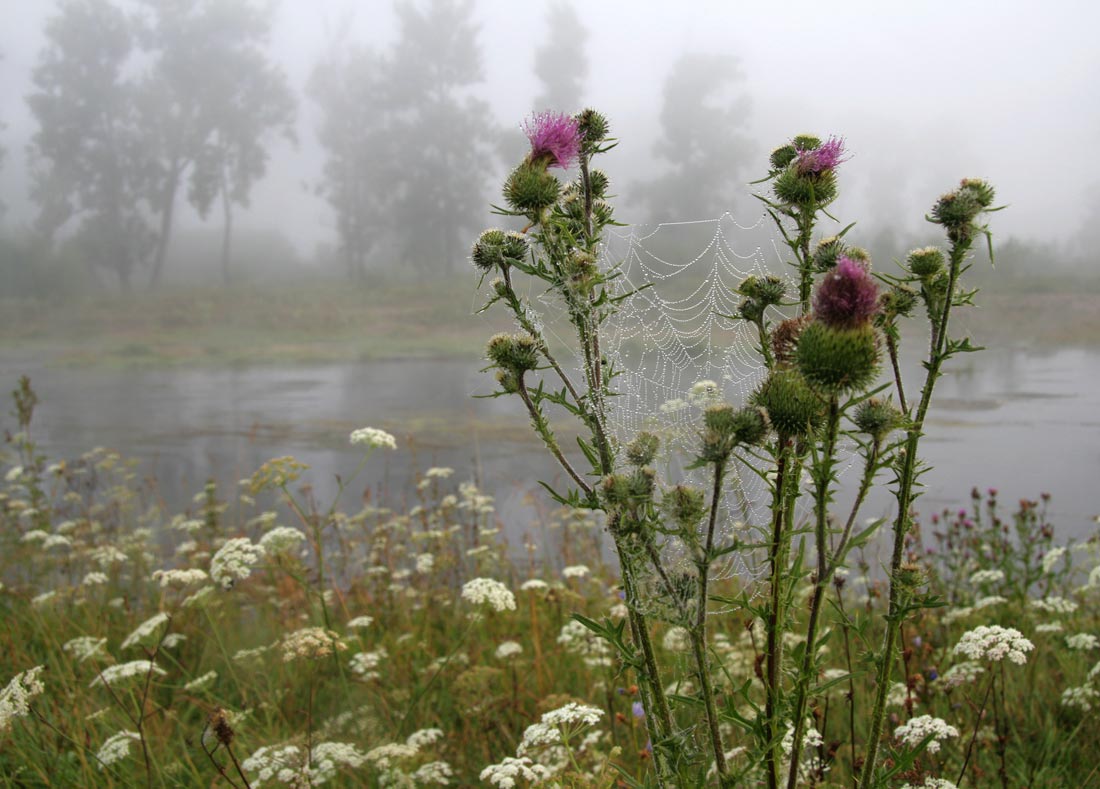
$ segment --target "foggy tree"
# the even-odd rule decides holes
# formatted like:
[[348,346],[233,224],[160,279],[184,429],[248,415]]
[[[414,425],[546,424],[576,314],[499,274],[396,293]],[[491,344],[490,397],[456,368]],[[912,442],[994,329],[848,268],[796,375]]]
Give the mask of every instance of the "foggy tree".
[[341,248],[351,277],[363,277],[368,256],[384,254],[422,270],[434,270],[465,256],[466,239],[481,223],[484,192],[492,163],[490,108],[467,93],[468,87],[484,78],[469,0],[431,0],[427,4],[401,3],[396,6],[399,38],[390,52],[379,54],[361,50],[331,58],[316,69],[310,89],[322,112],[319,135],[327,156],[321,189],[335,212]]
[[639,186],[638,191],[651,220],[688,219],[716,216],[731,208],[736,196],[742,189],[747,166],[753,161],[754,151],[750,138],[745,130],[750,104],[748,96],[737,88],[745,78],[735,57],[721,54],[688,53],[678,57],[665,81],[660,119],[661,136],[654,147],[655,156],[668,164],[668,170],[655,179]]
[[466,88],[484,79],[471,0],[430,0],[425,7],[412,3],[398,4],[399,39],[388,65],[393,140],[401,145],[394,158],[398,168],[392,183],[383,186],[392,190],[387,203],[391,226],[404,229],[397,249],[400,259],[422,269],[439,269],[443,264],[465,258],[468,237],[482,224],[485,192],[493,161],[490,139],[493,124],[488,103],[464,94]]
[[139,208],[140,187],[146,172],[138,143],[138,127],[132,90],[123,73],[134,46],[126,15],[104,0],[69,0],[45,26],[46,43],[31,77],[36,90],[26,98],[39,127],[29,145],[32,180],[31,195],[39,209],[38,226],[48,239],[72,222],[89,264],[112,270],[125,290],[135,269],[147,260],[154,238]]
[[357,281],[365,278],[367,259],[385,228],[384,206],[387,193],[383,179],[389,153],[384,114],[379,110],[383,92],[383,66],[380,58],[369,50],[358,49],[328,59],[316,68],[310,82],[310,93],[323,112],[318,136],[326,155],[320,191],[334,210],[341,252],[350,278]]
[[537,111],[548,110],[571,113],[582,108],[584,82],[588,74],[589,65],[586,50],[588,34],[572,5],[564,2],[557,2],[549,9],[547,22],[548,34],[546,42],[536,49],[534,70],[542,86],[533,108]]
[[233,203],[246,204],[253,183],[265,174],[267,159],[266,142],[273,131],[293,137],[294,101],[282,72],[271,64],[263,50],[271,24],[266,12],[254,8],[245,0],[145,0],[149,13],[140,19],[141,40],[154,61],[137,88],[138,104],[146,134],[147,154],[151,163],[145,195],[160,224],[150,283],[156,285],[162,276],[165,256],[171,236],[177,193],[187,177],[189,181],[188,200],[205,217],[215,199],[222,200],[223,216],[222,272],[228,282]]

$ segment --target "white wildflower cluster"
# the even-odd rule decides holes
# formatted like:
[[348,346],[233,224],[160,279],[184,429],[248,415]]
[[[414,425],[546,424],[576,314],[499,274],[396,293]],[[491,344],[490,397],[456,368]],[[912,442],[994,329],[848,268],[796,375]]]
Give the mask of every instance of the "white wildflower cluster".
[[231,538],[215,554],[211,560],[210,577],[224,589],[229,589],[238,581],[248,578],[254,565],[260,561],[264,554],[264,549],[260,546],[253,543],[247,538]]
[[425,552],[417,555],[416,560],[416,573],[423,575],[427,575],[433,573],[435,562],[435,558],[433,554]]
[[97,638],[93,636],[82,636],[70,640],[62,646],[63,651],[70,653],[81,663],[89,658],[106,654],[103,651],[107,641],[107,638]]
[[137,627],[125,638],[121,644],[122,649],[134,646],[142,645],[154,635],[158,633],[162,625],[169,621],[169,615],[163,611],[146,620]]
[[486,578],[478,578],[465,583],[461,592],[462,599],[475,605],[487,605],[493,610],[499,612],[517,609],[514,595],[505,585],[498,581]]
[[691,647],[690,633],[687,629],[681,626],[674,626],[665,633],[662,641],[662,645],[666,651],[675,652],[687,652]]
[[131,745],[136,741],[140,741],[140,735],[136,732],[125,730],[116,733],[106,740],[96,754],[99,769],[109,766],[129,756]]
[[930,777],[926,777],[923,783],[919,784],[915,784],[905,783],[900,789],[958,789],[957,785],[949,780],[940,778]]
[[274,779],[287,783],[294,779],[296,768],[300,760],[300,749],[294,745],[282,745],[280,746],[263,746],[241,762],[241,769],[255,776],[251,782],[252,786],[258,787]]
[[130,558],[115,546],[111,545],[104,545],[93,550],[90,558],[104,570],[108,569],[113,565],[127,562]]
[[138,660],[112,666],[103,669],[95,679],[91,682],[90,687],[100,684],[110,686],[120,681],[137,677],[144,677],[152,673],[156,675],[165,675],[165,671],[148,660]]
[[428,747],[441,740],[444,736],[443,730],[436,728],[429,728],[416,731],[407,738],[406,744],[418,750]]
[[590,574],[590,568],[582,564],[577,565],[567,566],[562,570],[562,576],[567,579],[576,578],[584,578]]
[[449,467],[430,467],[425,472],[425,478],[445,479],[450,477],[454,473],[454,469]]
[[974,682],[985,670],[980,663],[973,661],[963,661],[954,665],[940,676],[938,684],[945,689],[949,690],[965,684]]
[[1005,580],[1005,573],[1001,570],[987,570],[975,571],[969,578],[970,585],[975,586],[986,584],[998,583]]
[[283,662],[290,662],[300,659],[316,659],[330,656],[336,651],[345,651],[348,647],[344,642],[340,641],[337,634],[319,627],[306,627],[288,634],[281,639],[281,650]]
[[894,736],[907,746],[911,748],[915,748],[928,737],[932,738],[927,745],[927,750],[931,753],[937,753],[941,748],[941,741],[960,736],[957,728],[946,723],[943,719],[927,715],[922,715],[912,719],[895,729]]
[[529,579],[520,586],[520,591],[526,591],[541,592],[549,590],[549,584],[541,579]]
[[1070,614],[1076,611],[1078,607],[1077,603],[1058,596],[1050,596],[1044,599],[1034,599],[1029,602],[1032,607],[1045,612],[1059,614]]
[[380,673],[376,670],[389,655],[383,647],[375,651],[358,653],[352,656],[349,663],[352,672],[365,680],[372,680],[380,678]]
[[905,705],[910,696],[908,686],[902,682],[895,682],[887,692],[886,703],[888,707],[902,706]]
[[109,582],[109,577],[105,573],[97,571],[91,571],[86,574],[80,584],[85,587],[104,585]]
[[716,381],[704,379],[694,383],[688,393],[688,401],[693,405],[700,407],[704,407],[719,402],[722,397],[722,393]]
[[38,666],[19,673],[14,676],[0,694],[0,734],[11,728],[13,719],[27,716],[29,712],[29,702],[35,697],[44,692],[44,686],[39,677],[45,666]]
[[1096,649],[1100,644],[1100,640],[1095,635],[1087,633],[1080,633],[1065,637],[1067,648],[1077,650],[1089,650]]
[[557,640],[568,652],[582,657],[586,665],[593,668],[612,665],[611,650],[607,642],[576,620],[571,620],[562,627]]
[[347,622],[346,626],[349,630],[354,629],[361,629],[369,627],[374,620],[373,617],[366,615],[360,615]]
[[1060,621],[1053,621],[1052,622],[1042,623],[1036,626],[1035,631],[1037,633],[1058,633],[1064,631],[1064,627]]
[[977,611],[992,606],[1002,604],[1008,602],[1007,598],[999,595],[992,595],[980,598],[973,604],[972,610]]
[[571,702],[561,707],[550,711],[542,715],[541,722],[569,729],[575,726],[591,726],[599,722],[604,713],[602,709],[594,706]]
[[349,439],[351,444],[356,445],[362,445],[368,448],[380,448],[397,449],[397,445],[396,440],[393,435],[385,431],[371,427],[364,427],[351,432]]
[[205,570],[197,568],[188,569],[160,569],[153,572],[151,577],[153,581],[158,582],[161,588],[174,587],[186,587],[201,584],[209,577]]
[[1042,569],[1045,574],[1049,574],[1053,571],[1054,567],[1065,554],[1067,549],[1063,546],[1059,546],[1051,549],[1042,557]]
[[1026,653],[1034,649],[1034,644],[1015,629],[995,626],[980,626],[964,634],[954,649],[955,654],[962,654],[973,660],[981,660],[1000,661],[1006,658],[1014,663],[1021,664],[1026,663]]
[[500,789],[514,789],[519,781],[527,782],[533,784],[540,782],[550,777],[550,770],[541,764],[535,763],[528,757],[506,757],[502,762],[487,766],[480,774],[480,780]]
[[425,785],[449,785],[454,773],[449,763],[442,761],[433,761],[421,765],[411,776],[414,783]]
[[1061,705],[1066,707],[1077,708],[1084,712],[1089,712],[1093,709],[1093,705],[1100,699],[1100,690],[1095,689],[1090,683],[1085,685],[1076,687],[1070,687],[1063,691],[1061,699]]
[[194,692],[203,689],[214,681],[218,676],[216,671],[212,670],[192,680],[184,685],[184,691]]
[[496,659],[501,660],[506,660],[510,658],[518,656],[523,652],[522,647],[517,641],[505,641],[498,646],[495,652]]
[[296,550],[307,537],[299,530],[292,527],[280,526],[269,531],[260,538],[259,546],[265,554],[274,556]]

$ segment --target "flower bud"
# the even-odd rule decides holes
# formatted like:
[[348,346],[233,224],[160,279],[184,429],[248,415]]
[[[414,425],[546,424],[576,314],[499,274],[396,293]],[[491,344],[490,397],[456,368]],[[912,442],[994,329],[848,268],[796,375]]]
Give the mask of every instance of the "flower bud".
[[514,169],[507,179],[504,186],[504,196],[510,207],[533,218],[537,218],[542,212],[555,204],[561,192],[561,185],[557,178],[548,172],[546,166],[537,162],[525,161]]
[[913,562],[903,562],[899,567],[894,576],[894,580],[898,585],[902,591],[910,594],[916,591],[927,583],[927,575],[924,569],[919,565]]
[[682,530],[693,531],[706,512],[705,495],[702,490],[688,485],[678,485],[666,492],[662,500],[662,506],[671,518]]
[[524,332],[516,334],[499,333],[490,338],[487,347],[487,356],[496,366],[520,375],[524,372],[538,368],[539,341],[529,334]]
[[967,229],[982,210],[982,206],[977,195],[973,190],[961,188],[953,192],[947,193],[941,196],[932,209],[931,216],[934,222],[957,234]]
[[627,462],[631,465],[640,467],[650,465],[653,461],[659,447],[659,439],[655,434],[642,431],[628,445],[626,449]]
[[873,326],[867,323],[853,328],[834,327],[815,320],[805,328],[800,336],[795,356],[798,369],[811,386],[826,393],[834,394],[863,389],[873,381],[878,372],[879,352],[878,336]]
[[877,442],[881,441],[888,434],[900,426],[903,416],[891,403],[875,398],[871,398],[862,402],[858,407],[853,418],[854,423],[859,431],[869,435]]
[[631,498],[629,478],[620,474],[611,474],[604,477],[601,486],[604,499],[611,510],[619,509],[627,504]]
[[892,320],[899,316],[907,317],[911,315],[917,303],[918,295],[913,289],[903,285],[895,285],[881,296],[879,304],[879,317],[888,320]]
[[909,252],[906,259],[907,266],[912,274],[923,279],[930,279],[944,269],[945,260],[943,252],[939,248],[932,246],[922,247]]
[[776,177],[773,186],[773,191],[780,202],[790,205],[809,206],[825,206],[836,198],[838,191],[835,173],[831,170],[824,170],[819,173],[808,172],[804,173],[798,172],[797,161]]
[[495,229],[490,229],[483,232],[473,247],[471,255],[472,261],[477,268],[487,271],[497,266],[503,267],[515,261],[521,261],[527,256],[527,240],[522,234]]
[[786,283],[779,277],[772,275],[760,278],[750,274],[737,288],[737,293],[760,302],[765,307],[781,303],[786,293]]
[[995,190],[989,183],[981,179],[965,178],[960,183],[960,190],[967,190],[971,192],[979,204],[983,209],[987,209],[992,205],[995,195]]
[[842,239],[833,235],[818,242],[813,253],[813,261],[815,269],[819,272],[826,272],[830,270],[837,264],[839,257],[846,252],[846,247]]
[[761,443],[766,437],[771,427],[766,410],[758,406],[748,406],[737,411],[733,419],[733,429],[736,442],[740,444],[753,445]]
[[654,469],[650,467],[640,467],[629,477],[628,482],[629,495],[635,500],[642,500],[651,498],[655,487],[656,473]]
[[788,366],[793,363],[795,350],[799,335],[811,319],[807,314],[796,318],[790,318],[780,323],[772,332],[771,343],[776,363],[781,366]]
[[596,169],[592,169],[589,174],[589,188],[594,198],[600,199],[606,197],[609,181],[608,177],[604,171]]
[[706,462],[721,462],[726,460],[729,456],[737,442],[736,433],[737,426],[734,409],[728,404],[721,403],[707,407],[704,412],[704,421],[703,444],[700,454],[700,459]]
[[769,162],[772,168],[777,171],[785,169],[797,156],[797,150],[793,144],[787,144],[774,149],[769,156]]
[[514,371],[503,369],[499,369],[496,373],[495,378],[502,391],[508,394],[515,394],[519,389],[519,377]]
[[587,108],[575,116],[580,137],[585,147],[590,149],[607,138],[609,131],[609,123],[604,115],[591,108]]
[[824,412],[822,400],[811,390],[801,375],[795,370],[779,370],[772,373],[751,398],[753,403],[765,409],[771,424],[782,437],[800,437],[810,435],[820,423]]

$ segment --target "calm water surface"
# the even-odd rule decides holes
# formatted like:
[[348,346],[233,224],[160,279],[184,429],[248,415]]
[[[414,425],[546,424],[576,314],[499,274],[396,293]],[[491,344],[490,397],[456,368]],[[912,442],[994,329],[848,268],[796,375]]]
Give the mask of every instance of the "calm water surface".
[[[147,370],[107,371],[48,367],[30,357],[0,359],[0,384],[10,393],[22,373],[30,374],[41,403],[36,414],[35,438],[52,459],[75,456],[100,445],[140,460],[140,474],[156,478],[161,495],[173,510],[183,511],[210,476],[228,484],[250,475],[263,461],[289,453],[313,467],[307,475],[320,502],[327,503],[335,491],[335,474],[350,475],[362,455],[346,443],[349,431],[364,425],[383,427],[398,436],[401,450],[374,456],[358,481],[395,506],[408,499],[417,469],[443,464],[458,470],[452,481],[477,477],[498,500],[498,512],[513,538],[533,528],[538,516],[530,495],[539,479],[560,480],[560,471],[530,437],[520,404],[510,399],[474,399],[490,390],[491,380],[476,361],[377,361],[329,366],[219,370]],[[999,488],[1002,502],[1052,493],[1052,519],[1062,536],[1091,534],[1100,508],[1100,351],[1067,349],[1050,352],[1013,351],[985,352],[955,360],[939,384],[923,449],[934,469],[925,476],[926,492],[917,505],[924,513],[968,503],[971,486]],[[870,499],[866,515],[886,514],[890,495],[883,487]],[[12,430],[14,421],[6,408],[0,425]]]

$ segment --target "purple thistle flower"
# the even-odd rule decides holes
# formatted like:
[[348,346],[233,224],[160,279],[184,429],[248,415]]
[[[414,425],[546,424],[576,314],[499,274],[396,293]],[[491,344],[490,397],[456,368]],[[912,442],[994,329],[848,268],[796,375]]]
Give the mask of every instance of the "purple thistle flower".
[[862,265],[845,256],[840,256],[836,266],[826,274],[815,295],[813,305],[816,318],[826,325],[837,328],[853,328],[866,323],[878,310],[878,288],[874,279]]
[[522,127],[531,144],[531,156],[532,160],[547,156],[550,158],[550,165],[566,169],[579,157],[581,142],[578,123],[575,119],[565,114],[544,111],[536,114],[524,122]]
[[632,705],[632,714],[634,718],[640,719],[645,717],[645,712],[643,704],[639,701],[635,701]]
[[832,170],[842,162],[846,160],[843,138],[831,137],[815,149],[798,149],[796,167],[798,172],[803,175],[810,174],[817,174],[827,171]]

